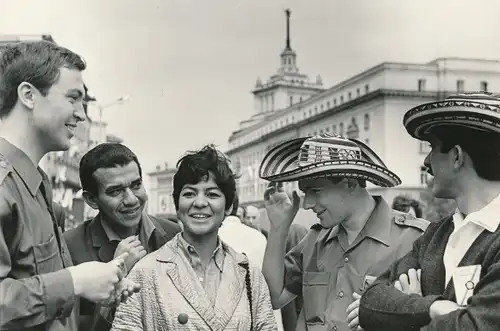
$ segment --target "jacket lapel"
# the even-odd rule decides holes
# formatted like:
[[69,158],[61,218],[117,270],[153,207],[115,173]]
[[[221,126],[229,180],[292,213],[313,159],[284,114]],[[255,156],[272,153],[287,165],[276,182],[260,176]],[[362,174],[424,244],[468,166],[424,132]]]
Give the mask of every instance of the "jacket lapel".
[[212,327],[217,325],[216,315],[213,307],[195,273],[193,269],[187,267],[189,264],[182,255],[177,252],[177,240],[172,240],[158,251],[158,261],[162,262],[162,268],[172,281],[177,290],[193,308],[206,323]]
[[245,281],[246,271],[242,264],[248,264],[247,258],[233,251],[225,245],[226,255],[220,285],[218,290],[215,305],[215,311],[218,330],[225,330],[242,296],[243,290],[245,287]]

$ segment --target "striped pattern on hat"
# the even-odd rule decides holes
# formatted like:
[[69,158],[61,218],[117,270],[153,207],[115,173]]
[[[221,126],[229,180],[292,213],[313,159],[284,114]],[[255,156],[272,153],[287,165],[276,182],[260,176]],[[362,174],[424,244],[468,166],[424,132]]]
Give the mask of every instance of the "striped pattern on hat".
[[452,95],[442,101],[427,103],[420,105],[409,110],[404,116],[403,123],[409,134],[415,138],[425,140],[431,129],[441,126],[459,126],[483,131],[492,132],[500,134],[500,95],[486,92],[479,93],[465,93]]
[[293,181],[308,178],[335,177],[354,178],[367,180],[379,186],[388,187],[399,185],[401,181],[398,176],[389,170],[375,152],[362,142],[337,135],[333,136],[325,133],[319,136],[295,139],[284,143],[269,151],[262,161],[259,171],[260,178],[272,181]]

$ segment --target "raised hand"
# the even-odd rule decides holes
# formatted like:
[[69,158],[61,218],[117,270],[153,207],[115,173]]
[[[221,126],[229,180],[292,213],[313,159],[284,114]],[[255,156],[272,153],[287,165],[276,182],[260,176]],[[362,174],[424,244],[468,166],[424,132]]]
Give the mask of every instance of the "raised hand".
[[300,207],[300,198],[298,194],[295,190],[291,193],[283,191],[283,183],[273,183],[271,182],[265,192],[264,197],[264,202],[268,217],[270,222],[271,228],[276,229],[282,228],[284,229],[288,229],[293,221]]

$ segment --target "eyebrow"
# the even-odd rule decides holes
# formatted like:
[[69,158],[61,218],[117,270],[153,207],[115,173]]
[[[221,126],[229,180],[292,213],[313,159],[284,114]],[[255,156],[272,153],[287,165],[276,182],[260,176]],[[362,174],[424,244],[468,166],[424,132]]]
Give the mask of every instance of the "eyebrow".
[[[104,190],[107,192],[113,191],[119,189],[121,189],[127,186],[121,185],[112,185],[108,187]],[[130,186],[133,185],[138,184],[142,182],[142,179],[140,178],[137,179],[131,182]]]
[[[211,187],[209,187],[205,189],[206,191],[213,190],[217,190],[221,191],[221,189],[219,187],[215,186]],[[197,191],[198,189],[193,186],[189,185],[185,185],[184,189],[189,189]]]

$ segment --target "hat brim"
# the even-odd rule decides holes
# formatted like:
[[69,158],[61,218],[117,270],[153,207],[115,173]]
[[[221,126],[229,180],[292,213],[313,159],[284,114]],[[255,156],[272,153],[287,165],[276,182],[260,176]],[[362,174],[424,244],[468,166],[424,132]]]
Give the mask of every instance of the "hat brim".
[[409,110],[404,117],[403,123],[408,133],[415,138],[421,140],[426,140],[432,129],[444,126],[456,126],[488,132],[496,133],[500,135],[500,107],[496,105],[491,105],[486,103],[473,101],[455,100],[444,100],[446,101],[433,102],[420,105]]
[[[369,181],[378,186],[385,187],[393,187],[401,184],[401,180],[397,175],[386,168],[364,160],[345,160],[325,161],[312,164],[302,167],[298,166],[298,157],[301,145],[308,138],[299,138],[282,144],[277,146],[268,153],[264,158],[259,169],[259,176],[263,179],[275,182],[287,182],[308,179],[331,177],[360,179]],[[365,145],[361,144],[364,150],[378,158],[374,152]],[[280,171],[277,169],[285,169]]]

